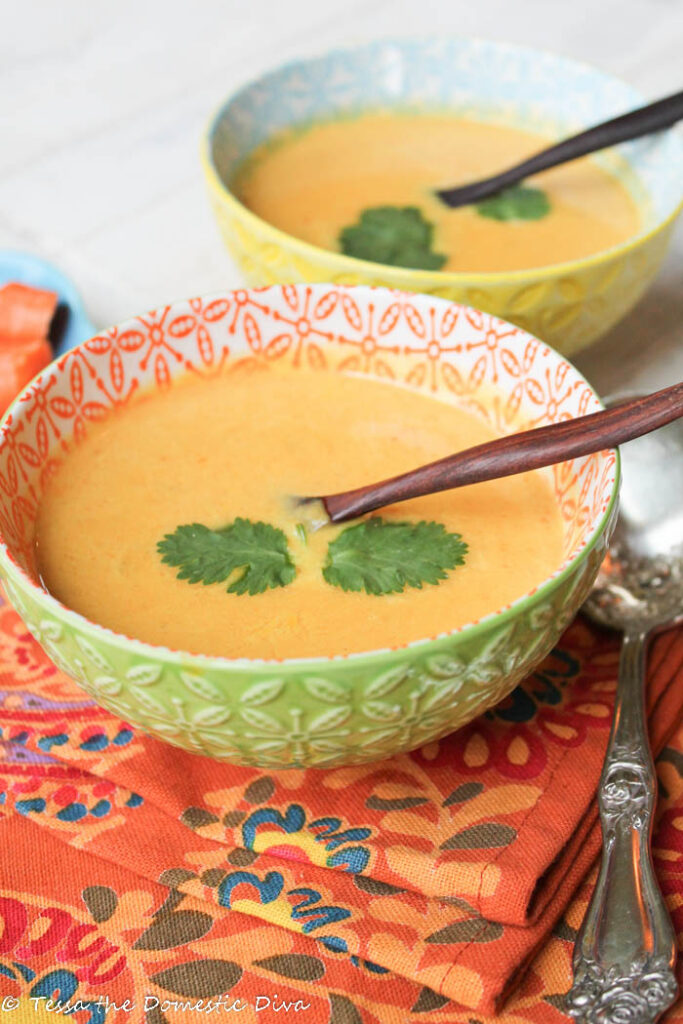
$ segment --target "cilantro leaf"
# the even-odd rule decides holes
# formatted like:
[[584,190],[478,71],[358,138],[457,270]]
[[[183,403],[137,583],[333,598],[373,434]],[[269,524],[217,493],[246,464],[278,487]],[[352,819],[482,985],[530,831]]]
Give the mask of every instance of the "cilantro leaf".
[[326,582],[348,591],[364,591],[374,595],[403,592],[406,587],[422,588],[424,583],[437,584],[448,576],[447,570],[463,564],[467,549],[459,534],[447,532],[442,524],[424,521],[416,523],[386,521],[379,517],[374,517],[347,528],[330,543],[323,573]]
[[414,269],[439,270],[447,260],[446,256],[432,251],[433,225],[423,217],[422,212],[416,207],[379,206],[364,210],[356,224],[343,229],[339,236],[340,249],[346,255],[378,263]]
[[237,517],[232,524],[220,530],[212,530],[201,524],[180,525],[172,534],[168,534],[156,545],[163,562],[180,569],[176,578],[206,585],[226,581],[237,570],[243,570],[227,588],[228,593],[256,595],[270,588],[284,587],[295,578],[295,568],[289,554],[286,537],[282,530],[265,523]]
[[551,208],[550,203],[545,192],[536,188],[524,186],[513,186],[495,195],[483,200],[476,205],[477,212],[482,216],[500,221],[519,220],[537,220],[548,214]]

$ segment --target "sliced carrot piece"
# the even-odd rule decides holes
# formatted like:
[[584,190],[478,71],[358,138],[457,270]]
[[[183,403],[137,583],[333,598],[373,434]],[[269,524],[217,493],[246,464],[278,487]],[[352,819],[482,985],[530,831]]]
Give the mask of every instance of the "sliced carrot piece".
[[9,283],[0,289],[0,337],[7,341],[11,339],[32,341],[38,338],[47,339],[51,322],[58,304],[58,297],[55,292],[42,290],[18,283]]
[[9,283],[0,289],[0,416],[19,391],[43,368],[51,361],[53,354],[48,340],[49,328],[59,301],[56,293],[39,289],[16,283]]
[[49,343],[44,339],[35,339],[31,342],[27,342],[21,347],[13,345],[9,348],[4,347],[4,338],[0,337],[0,417],[22,388],[52,360],[53,354]]
[[0,335],[0,417],[20,390],[53,359],[53,353],[47,340],[40,338],[27,341],[22,347],[12,344],[9,348],[4,345],[5,339]]

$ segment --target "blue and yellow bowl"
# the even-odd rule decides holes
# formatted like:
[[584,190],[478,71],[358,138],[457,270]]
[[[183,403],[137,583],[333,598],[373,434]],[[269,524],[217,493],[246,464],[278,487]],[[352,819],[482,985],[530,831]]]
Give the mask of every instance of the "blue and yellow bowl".
[[662,263],[676,218],[683,204],[683,142],[673,129],[610,150],[594,157],[600,164],[620,177],[642,210],[642,229],[628,241],[583,259],[514,272],[468,273],[412,270],[370,263],[320,248],[282,232],[249,211],[229,189],[236,169],[248,154],[278,132],[294,126],[364,110],[381,108],[452,109],[466,116],[520,127],[552,137],[568,134],[643,104],[644,98],[630,86],[602,72],[560,56],[508,44],[465,38],[444,38],[373,43],[289,64],[264,76],[232,95],[211,119],[203,145],[203,162],[213,205],[224,240],[252,285],[306,281],[380,285],[439,296],[468,304],[511,321],[568,355],[582,349],[625,315],[644,293]]

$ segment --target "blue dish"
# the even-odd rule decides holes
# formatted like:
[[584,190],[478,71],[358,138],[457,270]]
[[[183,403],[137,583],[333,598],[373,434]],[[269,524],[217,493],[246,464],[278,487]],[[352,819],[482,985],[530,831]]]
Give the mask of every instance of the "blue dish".
[[81,299],[73,283],[53,265],[27,252],[11,250],[0,250],[0,287],[10,282],[16,282],[56,292],[60,302],[68,306],[69,314],[65,329],[55,350],[55,355],[60,355],[96,334],[97,330],[88,317]]

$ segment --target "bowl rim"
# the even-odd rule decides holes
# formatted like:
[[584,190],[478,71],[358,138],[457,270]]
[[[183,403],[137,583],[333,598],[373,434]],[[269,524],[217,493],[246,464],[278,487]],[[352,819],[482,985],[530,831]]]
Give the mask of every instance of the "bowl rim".
[[[614,473],[609,500],[603,512],[598,516],[588,537],[572,557],[536,586],[504,606],[476,620],[432,636],[419,638],[401,645],[339,654],[281,658],[256,658],[207,655],[150,643],[111,629],[70,608],[34,581],[14,557],[0,527],[0,583],[3,576],[11,578],[14,584],[29,592],[31,599],[76,630],[101,636],[109,644],[157,661],[181,663],[225,672],[276,668],[287,673],[319,666],[373,662],[393,656],[402,657],[414,651],[420,653],[460,637],[467,641],[528,612],[578,570],[603,535],[617,503],[621,479],[621,457],[617,448],[604,450],[605,456],[615,456]],[[18,394],[0,418],[0,439],[16,413],[20,413],[25,397],[51,373],[62,373],[65,365],[92,339],[87,339],[44,367]],[[571,361],[545,342],[521,328],[514,328],[527,338],[538,342],[556,359],[568,365],[577,380],[585,385],[603,410],[603,403],[595,390]],[[205,302],[241,291],[251,291],[259,294],[286,286],[274,285],[269,287],[226,289],[168,303],[164,308],[172,309],[199,299]],[[438,296],[404,293],[412,301],[425,301],[457,306],[461,309],[478,312],[471,307]],[[338,289],[356,294],[379,291],[396,294],[395,288],[364,285],[333,285]],[[131,317],[113,326],[122,331],[137,325],[137,317]],[[285,287],[310,288],[316,286],[300,283]],[[508,322],[494,316],[497,322],[510,326]]]
[[[372,40],[350,46],[338,47],[286,61],[244,82],[234,90],[215,107],[205,123],[200,145],[200,158],[209,187],[219,201],[229,206],[275,244],[284,245],[309,259],[315,257],[321,263],[324,256],[338,268],[337,272],[362,273],[368,276],[388,273],[399,288],[409,289],[415,286],[481,286],[551,278],[567,274],[624,256],[673,224],[683,209],[683,189],[679,201],[668,214],[617,244],[580,258],[511,271],[492,271],[480,272],[427,270],[400,267],[361,259],[310,243],[276,227],[249,209],[235,194],[220,176],[213,157],[213,140],[215,131],[228,108],[239,96],[264,83],[271,76],[331,57],[360,52],[375,45],[398,46],[412,41],[427,45],[445,38],[431,35],[413,37],[390,37]],[[542,47],[532,47],[479,36],[450,33],[447,38],[491,45],[501,50],[543,55],[605,77],[629,89],[640,102],[645,103],[646,99],[641,92],[622,79],[591,64]],[[678,143],[683,165],[683,140],[675,125],[658,134],[667,134]]]

